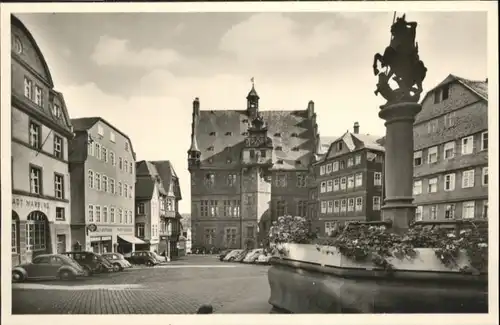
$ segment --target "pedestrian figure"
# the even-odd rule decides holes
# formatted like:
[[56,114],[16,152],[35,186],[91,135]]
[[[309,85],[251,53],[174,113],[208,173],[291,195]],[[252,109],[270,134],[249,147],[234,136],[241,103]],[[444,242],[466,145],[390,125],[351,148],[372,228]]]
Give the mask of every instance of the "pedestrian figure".
[[207,304],[200,306],[197,312],[197,314],[211,314],[213,313],[213,309],[212,305],[205,305]]

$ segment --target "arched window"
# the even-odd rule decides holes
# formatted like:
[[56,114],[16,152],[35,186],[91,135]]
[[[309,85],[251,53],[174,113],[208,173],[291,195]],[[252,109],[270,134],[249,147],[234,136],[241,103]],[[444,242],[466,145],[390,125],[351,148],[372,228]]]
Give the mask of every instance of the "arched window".
[[34,211],[29,214],[27,219],[26,228],[26,251],[45,250],[46,248],[46,236],[47,238],[46,216],[42,212],[38,211]]
[[18,254],[20,250],[19,249],[20,244],[19,241],[19,218],[16,212],[12,211],[12,226],[11,245],[12,253],[14,254]]

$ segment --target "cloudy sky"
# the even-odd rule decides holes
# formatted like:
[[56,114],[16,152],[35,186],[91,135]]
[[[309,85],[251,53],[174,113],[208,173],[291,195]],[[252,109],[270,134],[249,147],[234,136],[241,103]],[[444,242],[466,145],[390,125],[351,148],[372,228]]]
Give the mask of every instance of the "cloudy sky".
[[[373,93],[376,81],[371,68],[374,53],[383,51],[390,39],[389,28],[394,13],[149,13],[17,14],[36,39],[50,67],[56,88],[64,94],[71,117],[102,116],[131,137],[138,160],[171,160],[180,178],[184,198],[179,206],[182,213],[190,213],[190,185],[186,156],[190,144],[191,102],[199,96],[202,109],[245,109],[246,96],[251,86],[250,78],[254,77],[262,109],[305,109],[309,100],[315,100],[321,136],[339,136],[358,121],[362,133],[384,135],[384,122],[377,117],[378,106],[385,101]],[[430,89],[451,73],[470,79],[485,79],[487,71],[487,30],[485,13],[450,12],[428,13],[409,12],[406,19],[418,21],[417,38],[421,56],[429,70],[423,89]]]

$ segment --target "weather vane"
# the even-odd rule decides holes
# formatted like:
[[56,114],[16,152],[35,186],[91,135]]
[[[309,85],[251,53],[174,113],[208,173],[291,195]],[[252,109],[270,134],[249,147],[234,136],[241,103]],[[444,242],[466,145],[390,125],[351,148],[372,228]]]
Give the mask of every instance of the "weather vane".
[[252,86],[254,86],[254,77],[253,77],[249,80],[251,80]]

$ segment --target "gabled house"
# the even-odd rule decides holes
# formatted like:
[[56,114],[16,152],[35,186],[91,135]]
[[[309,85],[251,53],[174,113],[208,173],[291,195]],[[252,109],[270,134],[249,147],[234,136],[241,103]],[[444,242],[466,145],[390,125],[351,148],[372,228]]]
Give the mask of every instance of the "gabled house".
[[149,244],[145,248],[152,251],[156,251],[161,254],[165,252],[169,258],[175,258],[178,254],[178,243],[181,230],[181,216],[178,210],[178,203],[182,198],[179,184],[179,180],[172,165],[169,161],[139,161],[137,165],[136,204],[136,235],[144,240]]
[[473,81],[451,74],[426,94],[422,101],[422,110],[417,116],[414,125],[414,202],[417,206],[416,220],[442,220],[487,218],[488,210],[488,80]]
[[317,231],[322,235],[330,233],[336,223],[350,221],[370,221],[381,220],[381,209],[383,197],[383,174],[384,148],[379,142],[380,137],[366,134],[359,134],[359,125],[356,121],[353,132],[348,131],[330,144],[328,151],[313,165],[319,205],[318,217],[314,223]]

